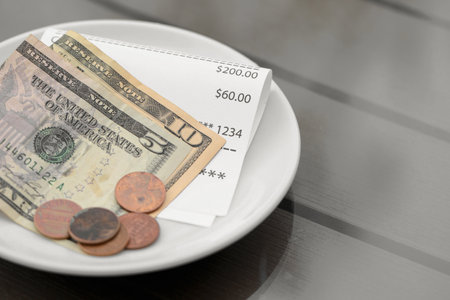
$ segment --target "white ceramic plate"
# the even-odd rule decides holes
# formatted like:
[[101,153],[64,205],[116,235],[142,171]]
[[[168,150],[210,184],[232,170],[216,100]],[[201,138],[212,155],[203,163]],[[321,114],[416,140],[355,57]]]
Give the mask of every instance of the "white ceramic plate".
[[[293,180],[298,165],[300,154],[300,137],[296,118],[289,103],[278,86],[273,84],[266,109],[259,128],[247,154],[237,189],[229,214],[225,217],[219,217],[209,229],[159,219],[161,234],[157,242],[146,249],[122,252],[118,255],[109,257],[93,257],[73,252],[19,226],[0,213],[0,256],[10,261],[30,267],[53,272],[78,275],[99,276],[133,274],[159,270],[190,262],[215,252],[236,241],[257,226],[274,210],[286,193]],[[191,32],[168,26],[153,23],[132,21],[102,20],[58,24],[50,27],[70,29],[84,33],[153,46],[232,61],[254,64],[250,60],[234,50],[216,41]],[[30,32],[39,37],[46,28],[41,28],[12,38],[0,43],[0,60],[4,61]]]

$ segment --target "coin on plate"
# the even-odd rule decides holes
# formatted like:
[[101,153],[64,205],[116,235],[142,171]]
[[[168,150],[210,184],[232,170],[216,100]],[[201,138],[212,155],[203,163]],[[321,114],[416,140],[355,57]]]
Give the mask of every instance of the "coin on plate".
[[77,242],[88,244],[96,244],[104,242],[115,236],[120,227],[120,223],[116,215],[111,211],[107,209],[99,207],[93,207],[91,208],[84,209],[74,215],[70,223],[69,230],[70,236]]
[[72,201],[64,199],[54,199],[41,204],[36,211],[34,217],[34,224],[36,229],[44,236],[54,239],[65,239],[69,237],[69,233],[68,230],[70,222],[73,216],[82,209],[78,204]]
[[130,240],[126,248],[129,249],[136,249],[143,248],[151,244],[158,238],[160,230],[158,223],[152,216],[146,214],[138,213],[128,213],[119,217],[119,220],[122,224],[127,230],[130,237]]
[[153,174],[145,172],[134,172],[126,175],[119,180],[115,189],[115,196],[117,201],[121,207],[131,212],[144,213],[152,212],[160,207],[164,202],[166,195],[165,187],[162,181]]
[[120,228],[117,234],[111,239],[103,243],[99,244],[87,244],[79,243],[80,248],[86,253],[90,255],[99,256],[107,256],[116,254],[120,252],[125,248],[129,241],[129,235],[125,226],[121,225],[120,224]]

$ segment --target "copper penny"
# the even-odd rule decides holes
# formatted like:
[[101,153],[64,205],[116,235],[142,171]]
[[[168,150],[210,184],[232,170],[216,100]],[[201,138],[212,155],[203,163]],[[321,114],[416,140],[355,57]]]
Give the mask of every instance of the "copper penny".
[[126,248],[129,249],[137,249],[145,247],[151,244],[158,238],[160,230],[159,226],[157,222],[154,218],[149,215],[140,213],[128,213],[119,217],[119,220],[122,224],[127,230],[130,237],[130,240]]
[[92,245],[80,243],[79,245],[82,250],[86,253],[90,255],[99,256],[107,256],[116,254],[122,251],[126,246],[129,241],[129,235],[125,226],[121,225],[118,233],[111,239],[103,243],[99,244]]
[[129,211],[141,213],[147,213],[158,209],[164,202],[166,195],[165,187],[162,181],[153,174],[145,172],[135,172],[126,175],[120,179],[115,188],[115,197],[120,206]]
[[72,201],[64,199],[55,199],[46,202],[39,206],[36,211],[34,217],[34,224],[37,230],[44,236],[54,239],[65,239],[69,237],[69,233],[68,230],[70,222],[73,216],[82,209],[79,205]]
[[119,229],[120,223],[116,215],[111,211],[104,208],[94,207],[82,210],[72,217],[69,228],[69,233],[72,238],[80,243],[91,244],[98,244],[108,240],[115,236]]

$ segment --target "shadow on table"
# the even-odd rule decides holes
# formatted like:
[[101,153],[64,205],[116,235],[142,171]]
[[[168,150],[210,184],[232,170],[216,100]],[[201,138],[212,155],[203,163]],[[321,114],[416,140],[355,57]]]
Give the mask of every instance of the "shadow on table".
[[277,209],[258,227],[239,241],[225,249],[213,255],[193,263],[165,271],[139,275],[105,278],[78,277],[53,274],[30,269],[0,260],[0,293],[4,299],[123,299],[136,295],[150,299],[245,299],[252,295],[268,278],[282,258],[286,249],[291,234],[293,223],[293,215],[285,210]]

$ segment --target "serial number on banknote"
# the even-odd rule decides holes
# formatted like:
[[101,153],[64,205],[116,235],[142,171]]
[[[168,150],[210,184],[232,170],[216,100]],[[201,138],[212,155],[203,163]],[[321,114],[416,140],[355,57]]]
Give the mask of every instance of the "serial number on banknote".
[[11,157],[15,159],[16,161],[21,162],[37,175],[51,186],[55,185],[57,190],[62,191],[63,188],[65,183],[61,183],[56,186],[57,178],[47,171],[43,172],[45,168],[35,160],[25,153],[20,151],[17,147],[12,147],[11,143],[6,142],[5,137],[0,142],[0,146],[4,145],[3,149],[4,149],[6,153],[9,153]]

